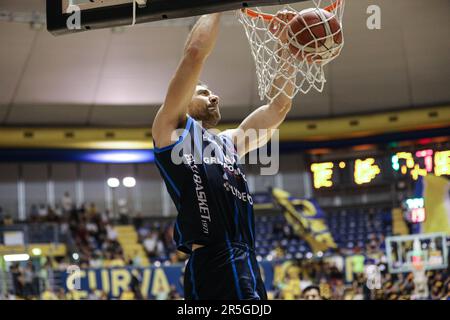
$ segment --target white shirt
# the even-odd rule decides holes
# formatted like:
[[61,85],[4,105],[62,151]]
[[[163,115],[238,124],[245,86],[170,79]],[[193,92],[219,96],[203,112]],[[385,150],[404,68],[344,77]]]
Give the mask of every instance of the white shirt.
[[64,211],[69,211],[73,208],[72,207],[73,202],[70,196],[66,196],[64,195],[61,202],[63,207]]

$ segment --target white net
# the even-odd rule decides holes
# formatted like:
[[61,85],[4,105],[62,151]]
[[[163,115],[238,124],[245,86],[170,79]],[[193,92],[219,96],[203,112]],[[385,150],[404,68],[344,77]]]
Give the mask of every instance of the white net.
[[275,7],[269,7],[240,10],[238,14],[239,21],[244,25],[245,32],[250,44],[252,54],[255,60],[259,95],[262,101],[265,97],[271,102],[282,93],[292,99],[299,91],[305,94],[313,88],[322,93],[326,81],[324,73],[324,66],[339,55],[344,44],[342,21],[344,9],[344,0],[311,0],[309,9],[296,9],[296,5],[287,5]]

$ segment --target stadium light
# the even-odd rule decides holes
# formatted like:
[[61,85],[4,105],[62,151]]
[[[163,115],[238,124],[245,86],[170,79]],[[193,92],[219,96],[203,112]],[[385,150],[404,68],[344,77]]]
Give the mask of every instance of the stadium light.
[[136,183],[136,179],[132,177],[125,177],[122,182],[125,187],[130,188],[135,187]]
[[79,254],[77,253],[73,253],[72,256],[74,260],[78,260],[79,258]]
[[28,261],[30,258],[31,257],[27,254],[12,254],[8,255],[4,255],[4,257],[3,257],[6,262],[13,262]]
[[32,254],[35,256],[40,256],[42,254],[42,250],[39,248],[33,248],[32,250]]
[[107,185],[111,188],[115,188],[119,187],[120,183],[119,179],[115,178],[109,178],[107,181]]

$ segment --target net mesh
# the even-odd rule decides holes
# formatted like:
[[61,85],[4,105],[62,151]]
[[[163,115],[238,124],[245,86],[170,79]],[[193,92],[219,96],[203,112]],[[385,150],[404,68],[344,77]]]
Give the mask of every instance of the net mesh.
[[[306,94],[313,88],[322,93],[326,80],[323,67],[339,55],[344,44],[342,24],[344,9],[344,0],[311,0],[311,8],[305,9],[297,8],[293,5],[247,9],[238,11],[238,18],[244,27],[246,35],[249,41],[256,68],[259,95],[262,100],[266,98],[270,101],[283,94],[292,99],[299,91]],[[306,16],[313,17],[313,20],[305,20]]]

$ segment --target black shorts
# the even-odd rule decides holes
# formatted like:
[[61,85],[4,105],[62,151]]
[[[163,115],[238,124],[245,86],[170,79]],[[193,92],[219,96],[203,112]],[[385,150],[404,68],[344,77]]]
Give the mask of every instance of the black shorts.
[[201,247],[192,253],[186,266],[184,277],[184,291],[186,300],[267,300],[267,295],[256,258],[254,251],[245,243],[231,242],[212,246]]

